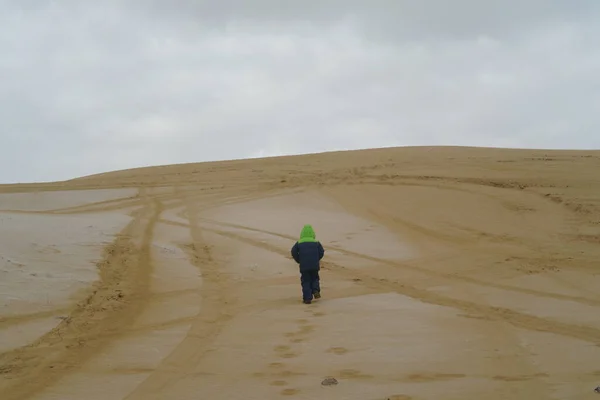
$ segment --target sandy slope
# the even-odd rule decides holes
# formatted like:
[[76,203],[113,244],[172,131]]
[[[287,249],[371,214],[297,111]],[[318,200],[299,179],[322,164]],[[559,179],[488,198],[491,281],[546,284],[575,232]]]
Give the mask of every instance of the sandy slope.
[[[188,165],[178,165],[122,171],[51,184],[2,186],[0,197],[0,396],[1,400],[32,399],[309,399],[589,399],[599,396],[592,390],[600,384],[600,293],[600,152],[532,151],[460,148],[404,148]],[[327,252],[322,271],[323,298],[308,306],[301,303],[298,271],[288,252],[304,223],[312,223]],[[337,378],[339,385],[324,387],[320,381],[329,376]]]

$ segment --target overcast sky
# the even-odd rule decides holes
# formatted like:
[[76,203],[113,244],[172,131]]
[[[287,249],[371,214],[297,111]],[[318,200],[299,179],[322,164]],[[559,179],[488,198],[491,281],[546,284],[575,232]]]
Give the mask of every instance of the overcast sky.
[[90,1],[0,0],[0,183],[60,180],[104,171],[149,165],[401,145],[456,145],[600,149],[600,0],[565,0],[418,0],[300,0],[118,0]]

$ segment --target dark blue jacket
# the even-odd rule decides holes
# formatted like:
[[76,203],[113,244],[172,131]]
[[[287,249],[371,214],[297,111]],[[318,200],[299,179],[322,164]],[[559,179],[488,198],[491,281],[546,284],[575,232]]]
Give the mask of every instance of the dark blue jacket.
[[291,249],[291,254],[294,259],[299,265],[300,272],[319,271],[320,269],[320,261],[324,255],[324,249],[320,242],[316,241],[309,241],[305,242],[296,242]]

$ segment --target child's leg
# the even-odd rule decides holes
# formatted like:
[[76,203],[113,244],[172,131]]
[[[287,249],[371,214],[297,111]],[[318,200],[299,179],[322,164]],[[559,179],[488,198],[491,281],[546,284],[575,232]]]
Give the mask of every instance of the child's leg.
[[301,272],[301,280],[302,294],[303,300],[304,302],[308,302],[312,300],[313,296],[312,291],[312,279],[311,272]]
[[315,271],[312,276],[312,280],[311,284],[312,292],[315,298],[319,298],[321,297],[320,292],[320,280],[319,271]]

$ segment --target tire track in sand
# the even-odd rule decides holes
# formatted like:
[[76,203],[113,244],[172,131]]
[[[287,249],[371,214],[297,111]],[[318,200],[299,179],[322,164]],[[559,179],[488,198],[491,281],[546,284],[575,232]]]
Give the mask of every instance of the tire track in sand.
[[226,275],[222,273],[222,268],[218,261],[213,258],[211,248],[202,237],[202,231],[198,223],[198,206],[185,194],[179,194],[184,196],[183,202],[189,222],[189,226],[192,243],[182,248],[189,256],[191,261],[200,271],[202,277],[201,294],[201,308],[185,338],[177,346],[142,383],[135,388],[124,400],[160,398],[162,392],[175,385],[197,366],[226,323],[233,317],[232,309],[233,305],[229,294],[231,282]]
[[94,202],[85,203],[74,206],[53,209],[37,210],[2,209],[0,212],[15,214],[31,214],[52,215],[56,214],[63,215],[78,214],[99,211],[111,211],[143,204],[144,199],[138,198],[139,194],[138,195]]
[[[488,305],[449,297],[424,289],[412,286],[407,283],[385,278],[377,278],[362,270],[344,267],[328,261],[323,264],[331,271],[374,290],[385,290],[399,293],[426,303],[451,307],[473,314],[478,314],[492,321],[505,321],[516,327],[532,331],[552,333],[563,336],[583,340],[591,343],[600,344],[600,329],[582,325],[577,325],[539,317],[507,308]],[[231,232],[205,227],[204,229],[222,236],[237,240],[288,257],[288,250],[264,242]],[[347,251],[347,254],[379,262],[379,259]]]
[[[284,379],[286,377],[291,377],[295,374],[284,360],[299,356],[300,352],[294,347],[306,340],[305,335],[313,330],[315,326],[310,324],[310,319],[303,318],[296,321],[300,324],[299,332],[289,332],[284,335],[288,338],[288,343],[275,346],[273,349],[281,361],[272,363],[263,371],[254,375],[258,377],[271,377],[270,385],[281,388],[280,395],[292,395],[301,392],[296,388],[294,388],[291,381]],[[489,367],[491,375],[496,369],[505,370],[513,370],[523,375],[534,375],[538,372],[534,365],[524,358],[520,358],[523,350],[518,341],[513,335],[505,321],[493,321],[488,325],[483,326],[485,332],[502,330],[502,334],[489,343],[489,348],[502,348],[509,352],[506,356],[494,361]],[[240,235],[205,227],[204,229],[228,238],[237,240],[256,247],[283,255],[287,255],[286,251],[278,246]],[[537,397],[546,395],[547,387],[542,381],[535,380],[525,390],[530,394]],[[356,281],[354,276],[347,276],[346,272],[352,274],[350,270],[340,271],[337,265],[328,262],[326,265],[331,272]],[[391,291],[385,286],[369,286],[376,292],[384,292]],[[311,313],[313,317],[319,317],[324,315],[313,309],[308,309],[304,312]],[[342,348],[334,348],[330,351],[336,354],[343,354],[347,350]],[[392,291],[402,293],[395,287]],[[349,378],[356,378],[357,376],[350,374]]]
[[[0,354],[0,392],[3,400],[18,400],[31,397],[76,370],[129,326],[135,315],[139,314],[145,305],[145,298],[148,292],[151,269],[150,248],[154,227],[162,212],[162,204],[157,201],[151,201],[147,199],[142,209],[133,213],[133,219],[109,246],[105,247],[103,260],[98,264],[100,279],[92,288],[88,298],[76,305],[69,315],[55,328],[28,345]],[[141,240],[138,247],[135,243],[135,238]],[[146,196],[144,191],[140,191],[140,195]]]
[[[489,344],[489,348],[502,348],[509,353],[498,359],[490,367],[490,373],[496,369],[517,371],[519,374],[537,376],[538,371],[534,365],[521,355],[524,350],[509,328],[509,324],[515,325],[512,321],[501,318],[495,318],[483,327],[485,333],[502,331],[502,334],[494,338]],[[331,272],[347,279],[351,279],[359,284],[367,286],[375,291],[393,291],[425,302],[443,306],[449,306],[465,310],[480,304],[475,302],[467,302],[439,296],[440,299],[429,299],[430,292],[408,286],[403,284],[398,286],[384,279],[374,278],[368,274],[364,274],[357,280],[353,269],[341,267],[328,261],[326,265]],[[280,345],[273,348],[279,357],[285,359],[297,357],[299,353],[293,350],[293,346],[306,340],[303,335],[311,332],[316,327],[310,324],[310,319],[299,319],[300,328],[298,332],[289,332],[284,335],[289,339],[289,345]],[[285,387],[291,384],[281,377],[293,375],[285,362],[270,363],[268,370],[255,375],[259,377],[268,376],[275,379],[270,382],[270,386]],[[288,255],[285,251],[274,245],[229,232],[206,228],[205,230],[252,245],[256,247],[283,255]],[[537,380],[526,388],[527,394],[536,397],[548,396],[546,383]],[[299,393],[298,389],[291,387],[280,392],[281,395],[291,395]],[[313,318],[325,315],[313,309],[308,309],[304,312],[311,313]],[[339,348],[332,348],[331,351],[336,354],[344,354],[347,349]],[[489,310],[501,309],[484,304],[480,305],[482,310]],[[539,330],[527,325],[522,327],[526,329]],[[355,378],[355,375],[351,374],[347,378]],[[552,322],[537,318],[539,320],[548,323]],[[405,288],[410,288],[411,292],[407,293]],[[522,314],[515,312],[520,318]]]
[[[437,279],[442,278],[456,282],[463,282],[486,287],[544,297],[560,300],[571,301],[587,305],[600,306],[600,300],[591,299],[591,298],[554,293],[491,282],[463,275],[446,273],[439,271],[435,271],[401,262],[368,255],[348,250],[342,247],[329,244],[328,248],[347,255],[396,268],[400,268],[421,273]],[[265,234],[272,236],[295,241],[295,237],[288,235],[257,228],[236,224],[222,222],[205,218],[201,220],[219,226],[232,228]],[[174,221],[163,221],[163,222],[175,224]],[[204,229],[209,230],[209,228]]]

